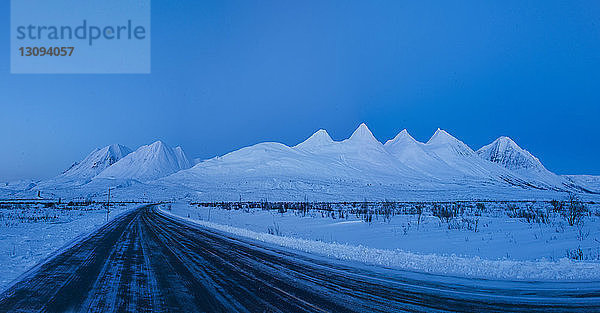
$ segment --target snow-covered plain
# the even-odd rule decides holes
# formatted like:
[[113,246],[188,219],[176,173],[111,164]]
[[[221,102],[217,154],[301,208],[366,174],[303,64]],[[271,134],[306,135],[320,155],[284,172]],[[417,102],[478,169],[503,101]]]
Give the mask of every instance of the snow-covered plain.
[[[526,280],[583,280],[600,279],[600,205],[587,204],[591,214],[586,215],[583,227],[571,226],[558,214],[548,212],[547,221],[528,221],[523,217],[509,217],[517,209],[506,209],[513,206],[543,210],[551,207],[549,203],[485,203],[485,208],[476,209],[476,204],[465,204],[464,213],[447,223],[432,215],[429,206],[424,207],[420,222],[416,213],[398,214],[387,219],[382,215],[375,215],[369,223],[364,217],[351,213],[352,207],[348,205],[333,206],[333,211],[311,209],[307,212],[291,210],[284,212],[252,208],[230,209],[192,205],[185,203],[176,203],[162,208],[164,212],[185,218],[205,226],[272,243],[317,254],[398,268],[439,274],[471,277]],[[582,260],[574,260],[575,256],[581,256]],[[416,204],[406,204],[407,209]]]
[[[54,207],[47,207],[42,203],[37,204],[0,204],[0,292],[9,286],[12,281],[44,259],[55,254],[58,250],[75,242],[107,222],[107,214],[103,206],[96,204],[84,206],[74,206],[62,205]],[[109,220],[130,209],[139,206],[139,204],[112,205]]]

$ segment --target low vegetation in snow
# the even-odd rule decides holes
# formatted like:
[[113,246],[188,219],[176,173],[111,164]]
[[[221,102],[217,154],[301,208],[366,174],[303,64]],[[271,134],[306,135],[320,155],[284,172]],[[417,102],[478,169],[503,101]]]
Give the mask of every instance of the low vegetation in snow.
[[17,277],[59,249],[74,242],[102,225],[119,214],[138,205],[134,203],[113,203],[110,207],[110,214],[107,214],[106,204],[91,202],[31,201],[8,201],[0,203],[0,291],[6,288]]
[[359,245],[382,249],[397,249],[405,251],[497,259],[557,261],[564,258],[588,261],[600,261],[600,204],[592,202],[582,202],[573,195],[564,199],[551,201],[485,202],[397,202],[393,201],[371,202],[267,202],[208,202],[173,205],[173,213],[185,217],[238,227],[275,235],[346,244]]

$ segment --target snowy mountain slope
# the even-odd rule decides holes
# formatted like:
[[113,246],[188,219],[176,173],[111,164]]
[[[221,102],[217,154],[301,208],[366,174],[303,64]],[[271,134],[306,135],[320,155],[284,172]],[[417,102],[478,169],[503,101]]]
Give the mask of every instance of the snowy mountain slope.
[[573,190],[582,188],[577,184],[551,172],[544,167],[539,159],[526,150],[517,145],[510,137],[503,136],[498,138],[491,143],[479,149],[477,153],[480,157],[484,159],[500,165],[518,174],[523,177],[532,184],[539,186],[548,188]]
[[40,188],[55,187],[66,187],[85,184],[91,181],[91,179],[126,156],[131,153],[131,149],[125,146],[117,144],[113,144],[100,149],[96,149],[86,156],[82,161],[74,163],[71,167],[56,177],[41,182],[37,184],[38,189]]
[[416,171],[421,172],[429,176],[447,180],[450,177],[457,174],[455,170],[453,169],[434,153],[428,151],[427,147],[422,143],[415,140],[405,129],[400,132],[392,139],[387,141],[384,145],[385,149],[402,163]]
[[600,193],[600,176],[588,175],[563,175],[562,177],[566,178],[567,179],[571,182],[577,185],[583,186],[585,188],[597,193]]
[[[397,183],[421,180],[423,179],[422,174],[397,161],[373,135],[364,123],[358,127],[348,139],[338,142],[333,141],[329,136],[322,135],[324,131],[319,131],[304,142],[294,148],[305,153],[310,158],[324,166],[341,169],[335,172],[337,173],[343,169],[349,170],[348,174],[354,177],[369,177],[380,182],[393,182]],[[318,140],[315,138],[322,138]]]
[[296,149],[307,151],[311,151],[323,146],[330,145],[334,143],[334,141],[327,132],[325,129],[320,129],[312,135],[307,139],[301,143],[293,147]]
[[298,153],[289,147],[279,143],[269,142],[265,142],[237,150],[220,157],[216,157],[208,160],[202,161],[186,172],[206,172],[207,175],[240,175],[244,176],[249,175],[275,174],[279,171],[287,171],[294,172],[296,169],[302,172],[302,168]]
[[78,163],[74,164],[64,172],[59,176],[80,179],[91,179],[107,168],[114,164],[133,151],[127,147],[117,144],[112,144],[101,149],[97,149],[88,155],[85,159]]
[[492,163],[485,161],[478,157],[476,153],[468,146],[445,131],[439,128],[424,146],[427,151],[443,161],[456,171],[466,178],[493,179],[504,176],[512,177],[511,173]]
[[447,158],[459,156],[465,156],[469,157],[475,155],[475,152],[463,142],[454,137],[444,130],[438,128],[426,144],[427,149],[433,152],[442,158]]
[[124,180],[131,179],[141,181],[145,181],[154,180],[174,173],[180,170],[189,168],[190,163],[180,147],[173,149],[169,147],[161,141],[157,141],[152,144],[142,146],[103,171],[97,175],[94,179],[113,179]]
[[518,146],[513,140],[508,137],[502,136],[491,143],[481,148],[477,152],[480,157],[495,163],[497,163],[508,169],[516,171],[539,172],[547,171],[538,158],[537,158],[527,151]]
[[[518,175],[494,163],[482,159],[469,147],[464,143],[443,130],[438,129],[423,147],[425,151],[447,165],[453,173],[449,178],[457,182],[464,181],[473,184],[503,184],[507,183],[514,186],[525,187],[530,185]],[[440,168],[439,172],[443,172]]]
[[178,146],[173,149],[173,151],[176,156],[178,165],[180,169],[186,169],[191,167],[192,166],[192,162],[188,159],[182,147]]
[[248,147],[199,163],[192,168],[172,175],[162,180],[172,183],[180,183],[194,188],[213,182],[228,185],[255,185],[257,189],[267,186],[275,187],[285,185],[317,185],[321,187],[339,184],[356,184],[360,185],[377,184],[416,185],[418,180],[423,181],[418,173],[397,162],[372,135],[366,125],[361,124],[349,139],[339,142],[334,142],[324,130],[319,130],[304,142],[293,147],[289,147],[279,143],[262,143]]
[[193,166],[201,162],[207,160],[203,158],[194,158],[191,160],[192,166]]
[[39,181],[28,179],[30,180],[22,180],[6,182],[0,183],[0,188],[4,189],[6,192],[11,191],[27,190],[30,189],[34,188],[39,182]]
[[559,181],[542,180],[510,170],[496,163],[484,159],[464,143],[439,128],[426,144],[418,142],[405,130],[384,145],[376,139],[365,124],[361,124],[347,140],[334,141],[325,130],[320,129],[303,142],[293,147],[278,143],[261,143],[232,152],[223,156],[200,162],[190,169],[181,171],[156,182],[157,185],[180,186],[203,192],[216,186],[222,190],[268,194],[305,192],[317,190],[323,193],[349,192],[360,193],[361,188],[373,187],[385,190],[409,191],[426,190],[468,190],[472,188],[504,188],[507,193],[513,190],[568,190],[568,186]]

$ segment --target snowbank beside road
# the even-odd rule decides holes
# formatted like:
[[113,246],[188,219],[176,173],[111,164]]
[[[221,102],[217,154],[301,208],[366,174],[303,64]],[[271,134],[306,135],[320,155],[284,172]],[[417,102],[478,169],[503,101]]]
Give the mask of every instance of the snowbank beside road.
[[478,257],[465,257],[453,255],[423,254],[408,252],[397,249],[393,250],[373,248],[361,245],[355,245],[326,242],[283,236],[278,236],[237,227],[200,220],[182,216],[166,210],[161,210],[165,214],[174,216],[202,226],[256,240],[302,251],[339,259],[355,261],[398,269],[445,275],[489,279],[539,281],[575,281],[600,280],[600,263],[576,261],[564,258],[557,261],[489,260]]

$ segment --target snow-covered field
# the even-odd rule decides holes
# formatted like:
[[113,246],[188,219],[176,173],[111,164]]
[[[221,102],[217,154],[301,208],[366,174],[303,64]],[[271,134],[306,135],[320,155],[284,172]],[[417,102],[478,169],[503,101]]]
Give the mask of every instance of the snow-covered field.
[[[456,276],[526,280],[600,280],[600,203],[585,203],[585,210],[578,220],[570,220],[560,212],[567,212],[568,201],[563,202],[561,210],[554,208],[561,203],[539,202],[507,202],[415,203],[386,202],[326,203],[214,203],[193,204],[182,202],[162,205],[163,211],[206,226],[267,242],[325,256],[402,269]],[[0,211],[0,290],[4,289],[21,274],[64,247],[79,240],[106,222],[106,210],[99,204],[84,205],[62,204],[57,206],[50,203],[30,204],[0,204]],[[112,207],[110,219],[140,204],[128,204]]]
[[[510,203],[488,202],[484,203],[439,204],[393,203],[381,204],[368,203],[319,205],[321,209],[313,208],[305,210],[248,208],[249,204],[233,205],[195,205],[180,203],[165,206],[162,211],[192,220],[203,225],[270,242],[310,252],[393,267],[451,275],[509,279],[558,280],[570,279],[581,280],[600,278],[600,204],[585,203],[587,212],[578,225],[570,226],[568,220],[555,210],[550,202],[520,202]],[[456,216],[446,219],[441,212],[445,208],[454,208]],[[419,219],[419,206],[422,212]]]
[[[2,203],[0,209],[0,291],[8,287],[12,281],[29,269],[61,248],[80,239],[107,222],[106,208],[98,204],[82,205],[70,205],[66,204],[56,205],[40,203],[34,204],[23,203],[15,204]],[[111,219],[128,210],[140,205],[138,204],[113,205],[108,219]]]

